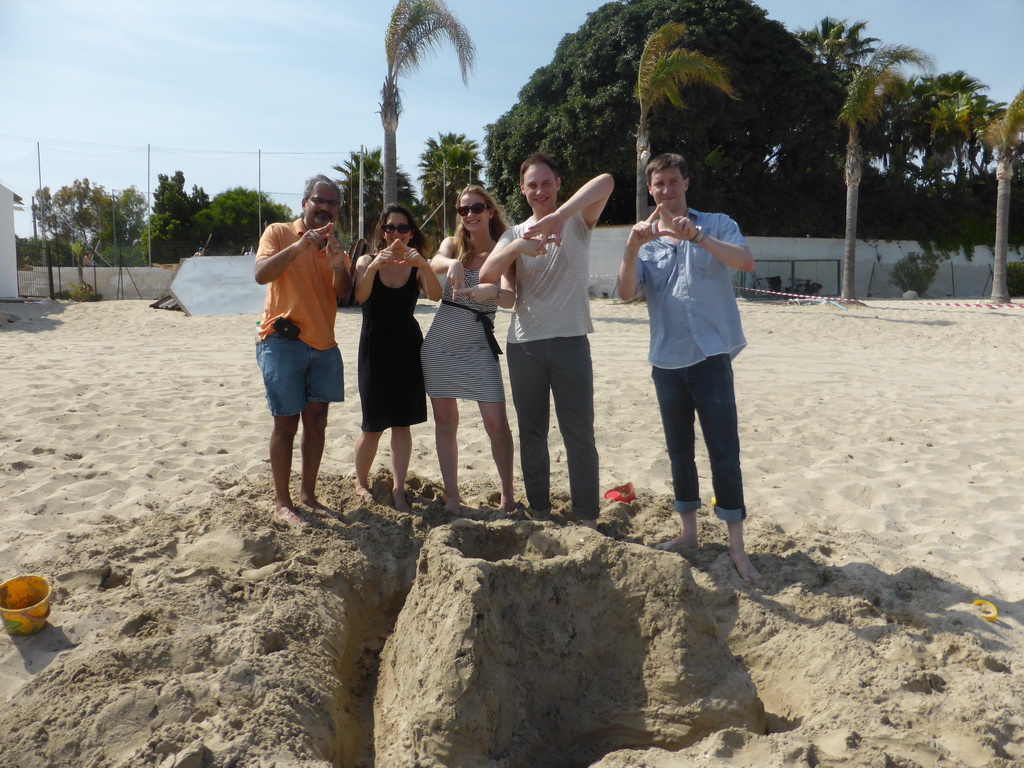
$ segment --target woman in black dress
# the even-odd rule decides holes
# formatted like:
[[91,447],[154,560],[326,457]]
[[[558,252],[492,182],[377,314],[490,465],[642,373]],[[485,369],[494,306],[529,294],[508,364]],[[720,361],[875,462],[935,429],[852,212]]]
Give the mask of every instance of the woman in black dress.
[[391,428],[391,454],[394,506],[401,511],[411,511],[405,492],[405,481],[412,450],[411,425],[426,422],[426,399],[420,357],[423,335],[413,312],[421,289],[432,302],[441,299],[441,287],[423,254],[429,246],[409,210],[400,204],[389,204],[384,208],[374,236],[376,253],[361,256],[356,263],[355,299],[362,305],[363,320],[358,353],[358,381],[362,412],[361,430],[355,445],[356,492],[370,501],[369,476],[382,432]]

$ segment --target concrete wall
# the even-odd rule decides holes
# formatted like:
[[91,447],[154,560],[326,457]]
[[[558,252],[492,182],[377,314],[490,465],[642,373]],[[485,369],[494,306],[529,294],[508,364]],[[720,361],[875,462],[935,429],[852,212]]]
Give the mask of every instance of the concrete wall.
[[[753,275],[735,274],[737,284],[751,285],[754,276],[765,277],[776,275],[782,277],[784,287],[790,284],[791,277],[809,279],[822,284],[821,296],[837,296],[840,290],[835,264],[811,263],[815,260],[843,261],[844,240],[838,239],[812,238],[772,238],[750,237],[748,243],[757,262]],[[902,290],[891,284],[889,278],[893,265],[909,253],[924,251],[917,242],[858,241],[856,265],[856,295],[861,298],[902,296]],[[972,298],[987,297],[991,291],[992,249],[979,246],[970,261],[961,254],[942,264],[928,293],[932,297],[949,297]],[[591,286],[595,296],[612,295],[618,269],[631,226],[600,227],[594,232],[591,251]],[[772,263],[772,260],[805,262],[796,265]],[[1020,255],[1010,252],[1010,261],[1021,259]]]
[[[170,295],[169,287],[175,271],[156,267],[139,267],[123,268],[119,271],[116,267],[85,267],[84,278],[106,301],[117,298],[154,300]],[[22,294],[31,297],[46,297],[48,289],[46,268],[38,267],[31,270],[22,270],[19,275]],[[79,281],[77,270],[73,267],[53,267],[54,291],[67,290]]]
[[15,243],[14,216],[14,197],[12,191],[0,185],[0,298],[17,298],[19,294],[18,287],[17,261]]

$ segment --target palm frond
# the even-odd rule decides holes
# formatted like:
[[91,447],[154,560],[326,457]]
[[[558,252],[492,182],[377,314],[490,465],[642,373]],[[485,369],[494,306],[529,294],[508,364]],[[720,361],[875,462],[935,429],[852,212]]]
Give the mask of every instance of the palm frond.
[[1024,153],[1024,87],[1000,115],[993,119],[985,130],[984,139],[989,146],[1003,156],[1017,157]]
[[416,71],[427,57],[437,52],[445,43],[449,43],[455,51],[463,81],[468,83],[468,74],[476,62],[476,49],[468,31],[442,0],[400,0],[393,12],[391,21],[385,36],[385,48],[389,71],[395,78]]
[[846,91],[846,97],[839,115],[839,122],[849,127],[856,123],[871,124],[880,117],[886,97],[906,84],[902,72],[905,67],[912,66],[926,68],[932,66],[933,58],[912,47],[897,45],[883,45],[876,50],[864,64],[854,69]]
[[698,52],[672,47],[686,34],[686,28],[682,23],[669,22],[653,33],[646,45],[641,57],[635,94],[640,105],[642,116],[646,116],[650,109],[666,99],[677,108],[685,107],[680,90],[691,83],[703,84],[717,89],[735,98],[735,92],[730,82],[725,68],[714,59]]

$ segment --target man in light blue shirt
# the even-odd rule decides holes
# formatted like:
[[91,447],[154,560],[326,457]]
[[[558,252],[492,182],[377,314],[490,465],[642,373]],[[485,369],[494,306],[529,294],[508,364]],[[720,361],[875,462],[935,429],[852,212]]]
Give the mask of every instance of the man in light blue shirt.
[[689,182],[685,158],[675,154],[664,154],[650,160],[646,169],[649,191],[657,206],[652,216],[632,227],[618,275],[618,296],[627,301],[635,297],[638,285],[645,285],[651,332],[649,360],[660,408],[672,470],[675,507],[682,520],[681,535],[656,547],[660,549],[698,545],[697,512],[701,504],[695,457],[694,415],[700,420],[709,456],[716,503],[714,513],[728,525],[730,556],[741,578],[750,583],[761,577],[745,553],[743,534],[744,506],[736,407],[731,360],[746,346],[729,270],[752,271],[755,262],[735,221],[723,214],[707,214],[688,208],[686,198]]

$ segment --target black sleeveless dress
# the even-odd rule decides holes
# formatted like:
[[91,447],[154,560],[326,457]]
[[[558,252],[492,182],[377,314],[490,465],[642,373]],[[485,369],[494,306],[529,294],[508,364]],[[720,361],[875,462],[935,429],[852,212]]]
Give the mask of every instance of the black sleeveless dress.
[[358,351],[358,387],[361,401],[362,417],[361,430],[369,432],[380,432],[392,427],[404,427],[425,422],[427,418],[425,389],[420,357],[423,336],[420,326],[413,315],[419,294],[417,271],[414,267],[405,284],[398,288],[386,287],[376,272],[369,299],[361,305],[363,318]]

